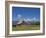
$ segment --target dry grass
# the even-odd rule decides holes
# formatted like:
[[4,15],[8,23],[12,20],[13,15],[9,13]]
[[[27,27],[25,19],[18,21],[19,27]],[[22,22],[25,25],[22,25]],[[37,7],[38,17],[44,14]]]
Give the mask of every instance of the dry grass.
[[20,25],[22,26],[17,26],[12,28],[12,31],[17,31],[22,30],[20,31],[25,30],[40,30],[40,25]]

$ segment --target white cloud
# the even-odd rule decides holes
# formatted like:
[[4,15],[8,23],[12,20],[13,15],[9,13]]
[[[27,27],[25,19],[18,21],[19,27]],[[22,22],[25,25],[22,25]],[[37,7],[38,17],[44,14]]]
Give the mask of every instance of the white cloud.
[[19,14],[18,13],[17,18],[21,18],[23,16]]
[[34,17],[33,20],[36,20],[36,17]]
[[39,21],[39,18],[38,20],[35,16],[33,19],[35,21]]

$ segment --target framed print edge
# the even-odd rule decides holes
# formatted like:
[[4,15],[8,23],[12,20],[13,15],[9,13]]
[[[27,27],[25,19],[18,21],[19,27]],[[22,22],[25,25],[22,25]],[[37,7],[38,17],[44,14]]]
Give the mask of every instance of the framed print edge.
[[9,20],[8,15],[8,5],[7,7],[8,2],[5,1],[5,37],[8,37],[9,33],[8,24],[8,18]]
[[[14,37],[25,36],[31,36],[40,35],[44,35],[45,33],[45,3],[40,3],[28,2],[24,2],[12,1],[5,1],[5,37]],[[9,7],[9,4],[14,4],[15,3],[19,3],[24,4],[35,5],[42,5],[43,7],[43,33],[35,33],[23,34],[9,34],[9,15],[10,17],[9,13],[9,9],[8,11]]]

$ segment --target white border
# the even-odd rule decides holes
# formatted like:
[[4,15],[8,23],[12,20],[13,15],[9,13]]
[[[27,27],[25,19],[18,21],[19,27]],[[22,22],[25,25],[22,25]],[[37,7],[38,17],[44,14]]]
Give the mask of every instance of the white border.
[[[9,9],[10,7],[9,12],[10,15],[9,20],[9,24],[10,22],[9,28],[10,26],[9,34],[21,34],[32,33],[43,33],[43,6],[41,5],[29,5],[17,4],[10,4]],[[13,5],[15,7],[33,7],[40,8],[40,30],[35,30],[23,31],[12,31],[12,9]]]

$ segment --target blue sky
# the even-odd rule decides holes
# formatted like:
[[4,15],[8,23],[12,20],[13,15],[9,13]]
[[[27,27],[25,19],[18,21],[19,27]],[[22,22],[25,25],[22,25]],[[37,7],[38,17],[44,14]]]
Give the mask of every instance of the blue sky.
[[30,19],[35,18],[39,20],[40,18],[40,8],[33,8],[29,7],[31,8],[27,7],[12,7],[12,19],[13,21],[16,20],[16,19],[21,17],[26,19],[29,18]]

